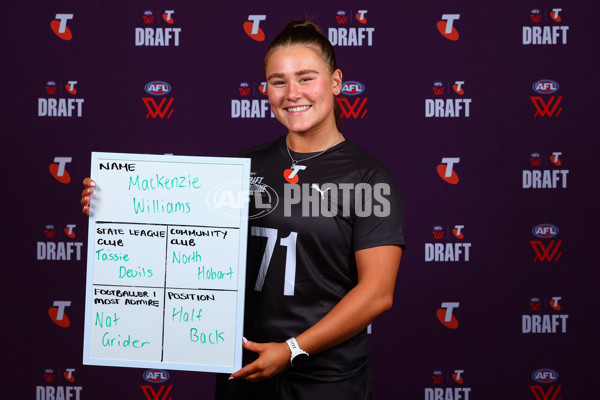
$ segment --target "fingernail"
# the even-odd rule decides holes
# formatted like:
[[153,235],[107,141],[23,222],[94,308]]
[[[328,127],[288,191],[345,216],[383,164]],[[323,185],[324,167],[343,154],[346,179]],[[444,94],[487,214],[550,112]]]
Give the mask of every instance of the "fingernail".
[[232,376],[231,376],[227,379],[229,380],[231,380],[229,381],[236,379]]
[[244,337],[242,338],[243,342],[244,344],[245,342],[245,344],[249,341]]
[[92,182],[91,181],[90,186],[94,187],[92,186],[95,186],[95,182]]

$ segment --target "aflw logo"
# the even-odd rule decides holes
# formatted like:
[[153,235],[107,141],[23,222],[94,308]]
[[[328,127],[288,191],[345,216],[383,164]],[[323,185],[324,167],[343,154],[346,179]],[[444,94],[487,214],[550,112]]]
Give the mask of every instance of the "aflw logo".
[[355,81],[346,81],[348,82],[343,82],[341,92],[344,95],[350,97],[340,97],[336,98],[337,103],[341,114],[341,118],[351,119],[349,118],[358,119],[362,119],[365,117],[367,110],[366,105],[367,97],[359,97],[360,94],[364,93],[365,87],[362,83]]
[[552,94],[548,100],[546,100],[541,96],[531,96],[530,98],[535,107],[536,111],[533,117],[558,117],[563,108],[558,106],[562,100],[562,96],[555,97],[553,94],[557,92],[559,87],[557,82],[548,79],[545,79],[534,82],[533,86],[533,90],[537,93],[544,95]]
[[[165,115],[169,120],[174,110],[170,108],[174,100],[173,96],[167,100],[167,97],[163,97],[158,105],[156,101],[153,97],[143,97],[142,99],[148,110],[146,117],[147,120],[150,116],[154,119],[158,117],[161,119],[165,119]],[[171,87],[168,83],[161,81],[152,81],[145,85],[145,92],[153,96],[163,96],[171,92]]]
[[557,262],[562,253],[559,249],[562,243],[562,239],[557,241],[553,240],[559,233],[559,231],[557,227],[551,224],[544,223],[536,225],[533,229],[532,232],[535,237],[542,239],[553,239],[548,242],[540,240],[532,240],[530,243],[535,253],[534,263],[538,261],[542,262],[546,261],[551,262]]

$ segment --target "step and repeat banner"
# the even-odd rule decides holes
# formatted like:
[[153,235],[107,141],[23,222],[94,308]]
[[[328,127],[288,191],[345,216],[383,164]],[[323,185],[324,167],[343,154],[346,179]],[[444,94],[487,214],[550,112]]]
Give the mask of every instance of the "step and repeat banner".
[[[254,2],[112,1],[95,2],[53,1],[8,5],[3,18],[3,67],[6,90],[2,100],[5,176],[4,282],[6,366],[10,372],[7,398],[46,400],[138,399],[143,400],[211,399],[214,395],[214,373],[174,370],[83,365],[88,219],[81,214],[79,201],[83,178],[90,175],[91,152],[227,157],[243,149],[276,139],[286,133],[270,112],[262,61],[269,42],[292,20],[311,18],[333,44],[343,76],[343,91],[337,98],[344,135],[388,166],[397,181],[405,203],[407,244],[397,280],[394,307],[369,326],[375,399],[473,400],[510,399],[548,400],[593,398],[600,368],[597,335],[600,325],[594,311],[599,276],[594,230],[598,224],[597,119],[598,36],[596,22],[600,6],[563,0],[379,2],[354,1]],[[196,346],[210,348],[221,336],[198,333]],[[108,337],[103,346],[133,346],[134,338]],[[107,327],[118,325],[119,319],[108,312],[95,321]],[[176,314],[182,324],[193,323],[197,309]],[[151,302],[125,290],[120,301]],[[148,273],[132,269],[127,276]]]

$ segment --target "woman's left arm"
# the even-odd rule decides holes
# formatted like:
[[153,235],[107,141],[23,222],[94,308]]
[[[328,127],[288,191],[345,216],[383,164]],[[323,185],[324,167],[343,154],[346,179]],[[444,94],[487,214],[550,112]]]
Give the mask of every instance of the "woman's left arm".
[[[296,337],[299,347],[309,354],[313,355],[346,341],[363,330],[375,319],[392,306],[396,277],[402,252],[401,247],[394,245],[369,248],[355,252],[358,274],[358,284],[345,295],[333,309],[314,325]],[[290,351],[286,343],[258,343],[248,341],[244,343],[244,348],[259,354],[258,359],[231,375],[232,378],[239,378],[251,381],[259,381],[273,376],[289,367]]]

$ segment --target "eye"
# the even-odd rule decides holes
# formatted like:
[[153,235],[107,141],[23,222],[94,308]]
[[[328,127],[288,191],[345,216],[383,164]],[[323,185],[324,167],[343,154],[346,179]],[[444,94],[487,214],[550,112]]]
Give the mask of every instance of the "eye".
[[313,78],[309,77],[302,77],[300,80],[300,82],[308,82],[313,80]]

